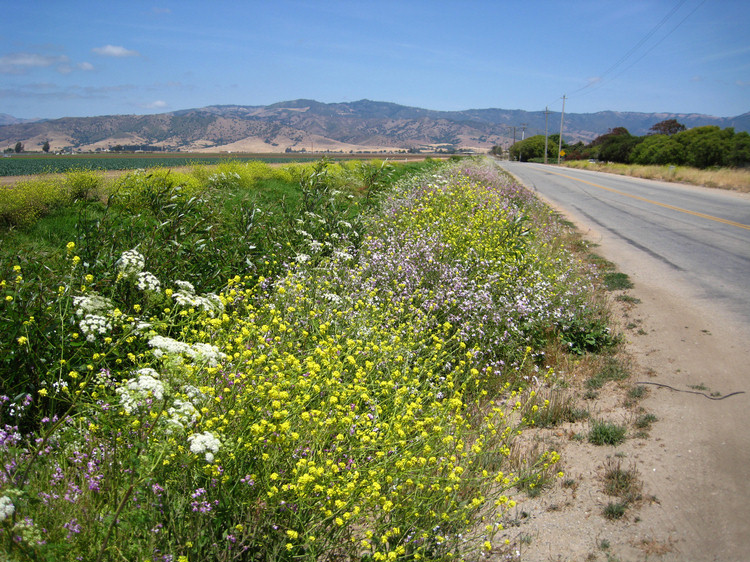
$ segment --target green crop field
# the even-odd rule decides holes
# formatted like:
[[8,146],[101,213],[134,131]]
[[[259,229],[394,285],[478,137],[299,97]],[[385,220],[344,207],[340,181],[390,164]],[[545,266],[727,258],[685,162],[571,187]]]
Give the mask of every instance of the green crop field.
[[159,154],[133,154],[127,155],[97,154],[63,156],[53,155],[17,155],[0,159],[0,176],[30,175],[48,173],[62,173],[75,169],[104,170],[126,170],[158,166],[169,167],[187,166],[194,164],[216,164],[230,160],[245,162],[255,160],[267,163],[285,163],[311,161],[316,160],[319,156],[295,154],[286,155],[244,154],[210,155],[203,153],[188,153],[182,154],[168,153],[163,155]]

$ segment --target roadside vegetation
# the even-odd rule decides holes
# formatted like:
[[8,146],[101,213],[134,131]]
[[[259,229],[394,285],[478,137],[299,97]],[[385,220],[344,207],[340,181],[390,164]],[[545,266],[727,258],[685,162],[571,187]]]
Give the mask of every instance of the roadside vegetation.
[[535,495],[559,477],[559,452],[547,447],[520,448],[525,429],[586,419],[587,413],[574,408],[565,372],[555,367],[599,355],[608,380],[619,380],[620,371],[610,354],[620,340],[612,333],[598,268],[577,254],[570,228],[489,161],[466,159],[393,165],[381,161],[303,164],[272,168],[259,162],[196,166],[186,174],[160,168],[133,171],[109,183],[97,172],[74,170],[61,179],[36,178],[7,189],[1,203],[0,266],[0,546],[13,560],[343,560],[470,559],[504,551],[503,528],[519,494]]
[[746,193],[750,193],[750,169],[744,168],[731,168],[699,169],[685,166],[622,164],[607,162],[590,162],[586,160],[574,160],[563,163],[568,167],[612,173],[622,175],[650,179],[732,190]]

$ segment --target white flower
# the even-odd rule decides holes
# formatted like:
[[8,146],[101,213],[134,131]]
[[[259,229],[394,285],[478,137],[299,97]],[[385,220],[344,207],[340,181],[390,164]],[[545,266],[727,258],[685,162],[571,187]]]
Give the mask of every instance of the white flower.
[[160,400],[164,397],[164,384],[158,379],[159,375],[154,369],[148,368],[144,368],[137,371],[137,378],[127,380],[116,392],[120,395],[120,401],[125,411],[129,414],[135,410],[149,398]]
[[8,496],[2,496],[0,499],[0,522],[12,516],[15,510],[14,506],[11,500]]
[[309,261],[310,257],[309,255],[305,254],[298,254],[295,259],[298,263],[304,263],[308,261]]
[[218,452],[221,446],[220,440],[209,431],[199,434],[193,434],[188,437],[191,452],[195,454],[205,454],[205,458],[208,463],[213,462],[214,458],[214,453]]
[[152,326],[152,324],[147,322],[138,321],[134,321],[131,325],[134,334],[140,335],[147,332]]
[[161,284],[158,278],[149,272],[141,272],[137,274],[137,287],[141,290],[145,291],[160,292]]
[[333,255],[337,258],[348,261],[349,260],[354,259],[352,255],[342,250],[335,250]]
[[129,277],[134,275],[142,271],[145,264],[145,257],[136,250],[128,250],[122,254],[116,263],[117,268],[124,276]]
[[190,283],[191,282],[178,280],[174,282],[180,289],[181,290],[186,292],[190,294],[194,294],[195,290],[194,286]]
[[104,313],[111,311],[114,307],[111,300],[96,294],[91,294],[87,296],[77,296],[73,297],[73,302],[76,309],[76,313],[80,318],[87,314]]
[[178,398],[174,400],[174,405],[167,410],[170,416],[168,423],[182,427],[186,424],[191,423],[195,423],[199,417],[198,411],[192,403]]
[[162,336],[155,336],[149,340],[149,345],[154,348],[153,355],[158,358],[162,357],[164,354],[181,356],[184,355],[196,361],[202,361],[207,363],[209,367],[213,367],[217,366],[220,360],[225,358],[227,355],[219,351],[218,348],[209,344],[197,343],[192,345]]
[[206,362],[209,367],[216,367],[221,359],[227,358],[225,353],[218,351],[218,348],[209,344],[201,343],[196,343],[191,346],[191,358]]
[[178,341],[174,339],[162,336],[154,336],[149,341],[149,345],[155,349],[154,354],[155,356],[160,357],[165,353],[173,355],[181,355],[190,351],[190,346],[183,342]]
[[102,316],[93,314],[86,314],[84,318],[79,323],[80,330],[86,337],[87,341],[94,342],[97,334],[105,334],[112,329],[111,322],[106,318]]
[[213,293],[208,293],[202,296],[195,295],[192,290],[192,286],[187,282],[178,282],[176,283],[190,285],[190,289],[182,289],[173,293],[173,298],[178,305],[182,306],[198,308],[207,313],[212,317],[224,311],[224,306],[219,296]]

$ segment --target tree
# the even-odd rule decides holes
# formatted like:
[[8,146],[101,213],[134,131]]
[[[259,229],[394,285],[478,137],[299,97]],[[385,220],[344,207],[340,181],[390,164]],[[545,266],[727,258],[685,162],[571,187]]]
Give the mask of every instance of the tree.
[[681,124],[675,119],[668,119],[655,124],[649,129],[650,133],[648,134],[661,134],[671,136],[675,134],[686,130],[685,125]]
[[683,164],[686,159],[686,151],[684,146],[674,139],[666,135],[660,134],[648,136],[633,149],[630,162],[643,165],[654,165]]
[[730,152],[727,158],[727,164],[737,167],[750,165],[750,136],[747,132],[743,132],[737,133],[732,140]]
[[24,148],[23,144],[20,141],[16,143],[14,150],[16,154],[23,152]]
[[704,126],[693,128],[676,134],[673,138],[685,147],[686,155],[686,164],[699,168],[703,168],[726,165],[734,135],[734,128],[727,128],[722,130],[717,126]]
[[[534,135],[522,141],[517,142],[510,147],[510,155],[511,159],[515,159],[521,161],[527,161],[537,158],[543,158],[544,154],[545,139],[544,135]],[[556,158],[559,135],[550,135],[548,139],[548,148],[547,153],[550,158]],[[563,147],[567,149],[567,144],[563,142]]]
[[633,149],[643,139],[631,135],[627,129],[623,127],[616,127],[611,129],[605,134],[594,139],[589,146],[592,150],[590,152],[590,156],[603,161],[623,163],[629,163]]
[[50,145],[49,141],[46,140],[43,145],[42,148],[43,152],[48,153],[50,149]]

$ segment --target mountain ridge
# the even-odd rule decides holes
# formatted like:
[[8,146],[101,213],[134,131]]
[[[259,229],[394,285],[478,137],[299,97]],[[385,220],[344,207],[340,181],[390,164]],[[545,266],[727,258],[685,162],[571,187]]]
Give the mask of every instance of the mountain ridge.
[[[545,112],[494,108],[447,111],[433,110],[365,99],[349,102],[324,103],[309,99],[296,99],[265,105],[212,105],[157,114],[139,115],[107,115],[92,117],[71,117],[35,121],[21,120],[5,114],[0,122],[0,147],[12,147],[19,141],[29,150],[36,150],[47,140],[52,149],[105,150],[118,145],[146,145],[166,150],[241,151],[256,152],[311,151],[336,151],[432,149],[485,151],[495,145],[506,146],[524,136],[545,133]],[[734,117],[720,117],[690,113],[652,113],[604,111],[593,113],[565,113],[563,137],[567,142],[589,141],[615,127],[625,127],[634,135],[645,135],[651,126],[666,119],[676,119],[690,128],[705,125],[716,125],[722,128],[733,127],[738,131],[750,131],[750,112]],[[550,134],[559,132],[560,112],[548,112],[546,124]]]

